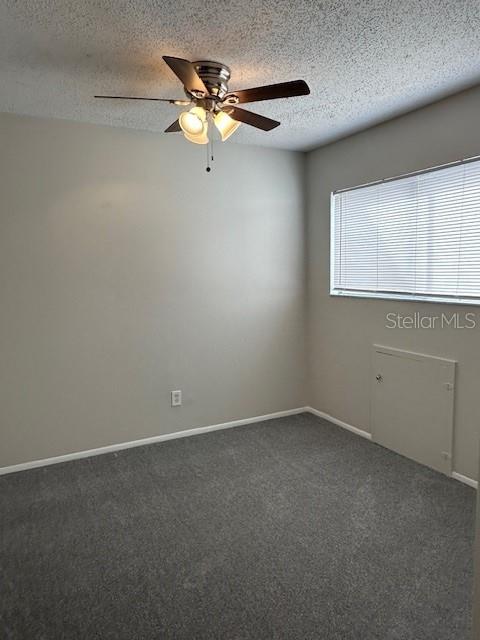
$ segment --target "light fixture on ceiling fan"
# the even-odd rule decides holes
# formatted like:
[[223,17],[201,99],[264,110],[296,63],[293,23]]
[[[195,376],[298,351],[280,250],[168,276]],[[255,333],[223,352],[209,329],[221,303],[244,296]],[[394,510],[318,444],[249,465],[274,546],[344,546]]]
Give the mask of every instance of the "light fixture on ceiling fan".
[[207,134],[208,131],[209,121],[215,125],[220,134],[222,142],[229,138],[240,125],[241,123],[233,119],[224,111],[219,111],[214,114],[207,112],[202,106],[196,106],[191,109],[180,114],[179,120],[179,124],[186,138],[192,142],[199,144],[205,144],[209,142]]
[[236,130],[243,123],[265,131],[269,131],[279,126],[280,122],[238,107],[238,104],[305,95],[311,93],[305,81],[299,80],[229,92],[228,83],[231,74],[229,67],[221,63],[209,61],[199,61],[193,62],[175,57],[163,56],[164,61],[181,81],[188,99],[170,99],[96,95],[95,98],[123,99],[159,101],[181,106],[192,106],[189,110],[182,112],[177,120],[168,127],[165,132],[182,132],[188,141],[198,144],[209,144],[208,130],[212,124],[218,129],[222,141],[227,140]]

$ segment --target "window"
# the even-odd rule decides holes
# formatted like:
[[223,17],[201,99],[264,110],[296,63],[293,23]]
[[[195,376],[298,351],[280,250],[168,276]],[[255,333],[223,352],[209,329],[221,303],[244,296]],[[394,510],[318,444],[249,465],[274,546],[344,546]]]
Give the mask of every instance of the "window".
[[333,193],[331,209],[331,295],[356,296],[480,304],[480,159],[471,159],[445,166]]

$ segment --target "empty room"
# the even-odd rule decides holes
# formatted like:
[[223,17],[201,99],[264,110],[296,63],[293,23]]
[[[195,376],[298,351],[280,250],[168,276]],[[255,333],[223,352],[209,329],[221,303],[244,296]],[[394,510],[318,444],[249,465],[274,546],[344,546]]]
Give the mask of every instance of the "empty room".
[[480,5],[478,0],[250,0],[4,1],[0,5],[0,639],[11,640],[480,640],[480,509],[476,509],[479,468],[480,418]]

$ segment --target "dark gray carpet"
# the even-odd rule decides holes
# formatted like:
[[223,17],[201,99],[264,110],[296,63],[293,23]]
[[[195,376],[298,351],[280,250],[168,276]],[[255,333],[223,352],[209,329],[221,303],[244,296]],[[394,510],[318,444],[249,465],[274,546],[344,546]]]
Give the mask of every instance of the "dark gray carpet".
[[0,637],[9,639],[222,640],[312,639],[345,640],[467,640],[470,623],[474,490],[307,414],[184,439],[0,477],[1,552]]

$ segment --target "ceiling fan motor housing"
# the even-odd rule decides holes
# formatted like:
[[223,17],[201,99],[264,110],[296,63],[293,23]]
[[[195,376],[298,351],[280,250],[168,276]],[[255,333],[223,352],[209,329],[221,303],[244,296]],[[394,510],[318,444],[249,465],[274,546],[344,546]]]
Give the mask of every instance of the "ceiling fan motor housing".
[[228,92],[228,84],[231,74],[229,67],[222,63],[211,61],[196,61],[192,63],[196,72],[207,88],[211,96],[221,101]]

